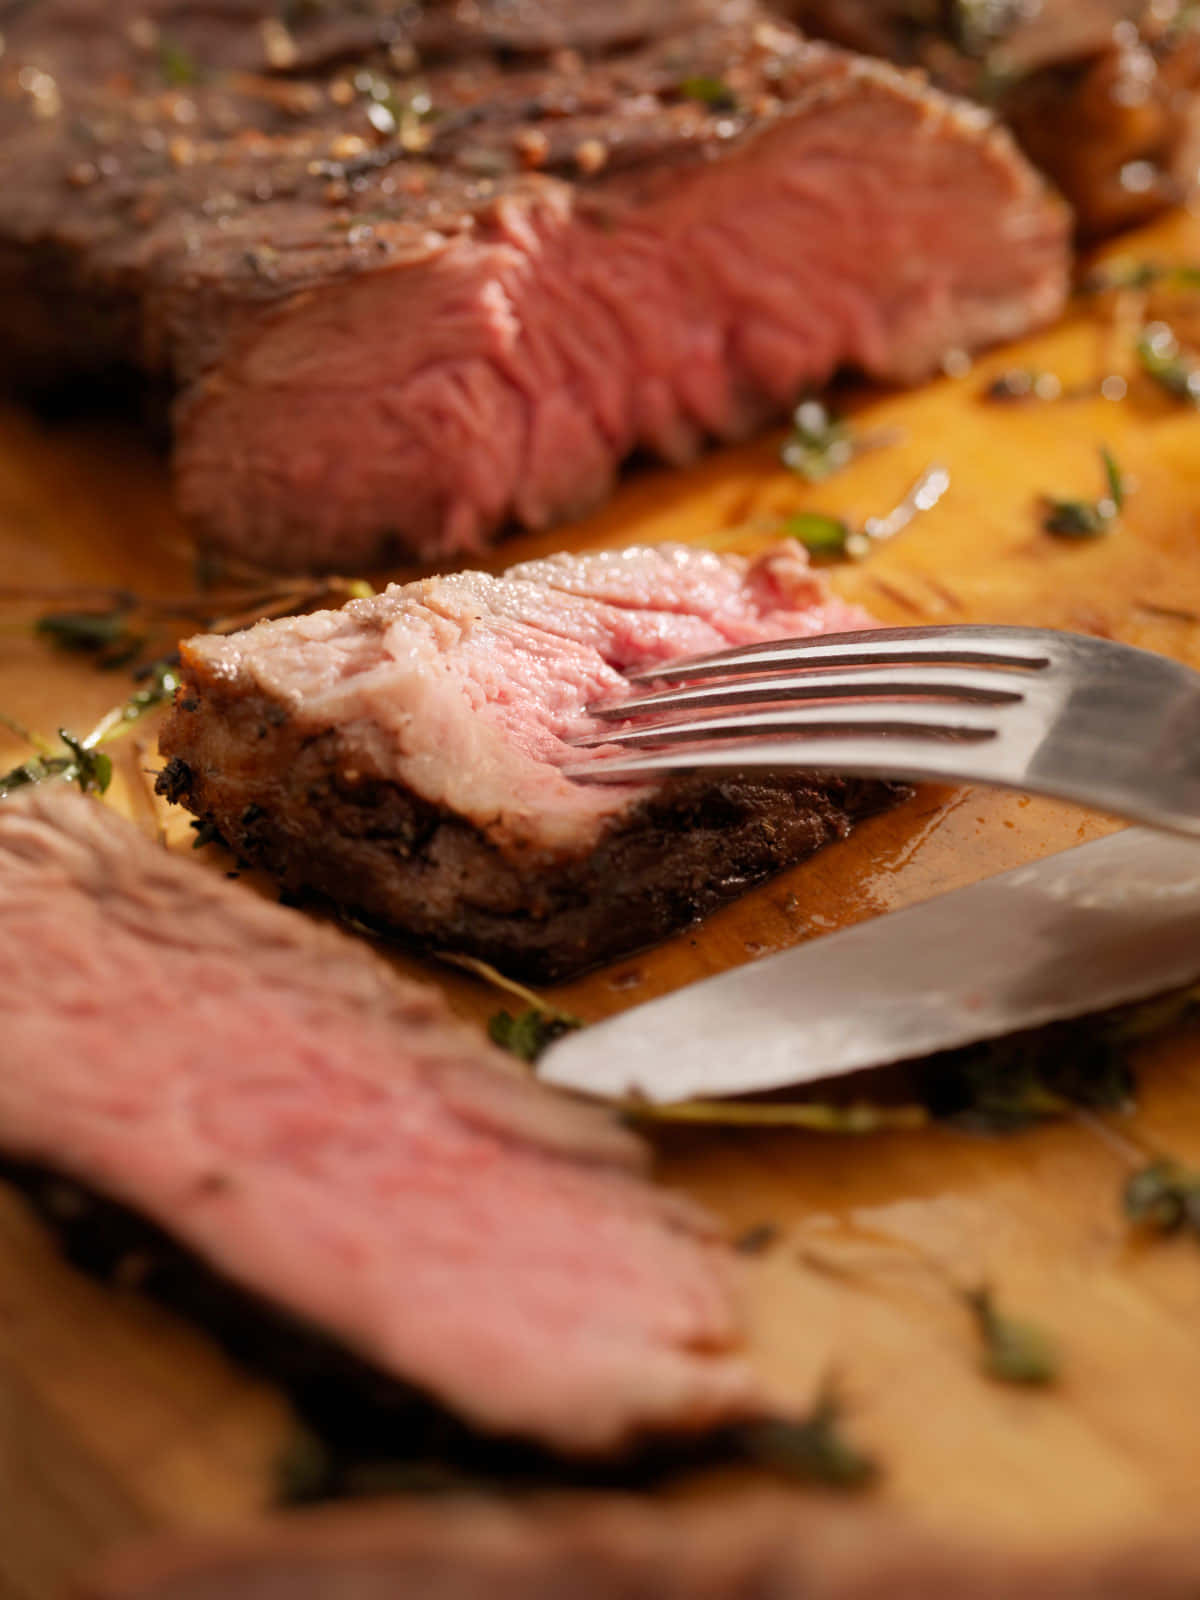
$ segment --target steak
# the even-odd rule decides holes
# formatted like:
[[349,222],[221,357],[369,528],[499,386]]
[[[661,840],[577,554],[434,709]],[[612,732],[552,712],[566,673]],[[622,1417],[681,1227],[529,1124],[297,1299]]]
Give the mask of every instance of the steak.
[[931,0],[778,0],[775,5],[815,35],[910,66],[921,65],[946,89],[986,101],[1011,126],[1028,155],[1054,179],[1074,208],[1082,231],[1095,235],[1129,226],[1182,199],[1194,189],[1200,158],[1200,33],[1192,7],[1182,0],[988,0],[986,4],[950,5]]
[[10,1159],[52,1169],[145,1216],[228,1280],[330,1337],[383,1376],[417,1385],[483,1430],[532,1438],[568,1453],[607,1452],[646,1430],[706,1427],[754,1404],[753,1383],[739,1359],[726,1252],[691,1206],[647,1182],[645,1148],[604,1114],[545,1090],[448,1010],[438,990],[399,979],[363,946],[152,845],[98,801],[39,789],[0,805],[0,1000],[7,1039],[0,1082],[0,1147]]
[[375,55],[363,41],[381,20],[319,5],[294,37],[271,6],[158,4],[159,24],[105,0],[44,0],[16,11],[0,63],[0,349],[11,372],[44,382],[131,361],[178,391],[173,411],[177,502],[209,548],[269,567],[343,570],[477,550],[511,522],[536,529],[584,512],[610,493],[620,462],[635,452],[683,463],[709,440],[743,437],[845,365],[890,382],[923,379],[952,351],[1012,337],[1058,313],[1067,285],[1069,217],[989,118],[906,75],[804,39],[743,0],[569,4],[384,7],[394,37]]
[[232,637],[200,636],[183,645],[183,684],[159,740],[167,760],[159,790],[214,826],[238,853],[274,873],[289,891],[313,889],[379,930],[414,938],[427,948],[468,952],[536,980],[558,979],[662,938],[768,874],[811,853],[899,793],[885,784],[832,778],[704,775],[636,785],[571,782],[560,769],[582,755],[564,741],[595,726],[584,714],[589,703],[626,692],[624,671],[727,645],[871,625],[866,614],[833,599],[796,544],[787,541],[754,561],[673,546],[552,558],[515,567],[499,579],[473,571],[400,586],[333,611],[260,624]]

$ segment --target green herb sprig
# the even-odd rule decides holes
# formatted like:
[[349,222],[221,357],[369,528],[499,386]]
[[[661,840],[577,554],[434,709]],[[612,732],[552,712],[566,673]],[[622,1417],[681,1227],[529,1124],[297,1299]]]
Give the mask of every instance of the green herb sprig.
[[796,1420],[774,1418],[747,1425],[738,1435],[744,1452],[759,1465],[787,1476],[843,1490],[863,1490],[879,1480],[880,1462],[848,1441],[842,1430],[843,1408],[833,1385],[825,1384],[809,1416]]
[[118,605],[106,611],[51,611],[37,618],[33,630],[60,650],[92,656],[100,668],[114,669],[127,664],[137,656],[145,642],[145,635],[130,626],[131,607]]
[[1060,1357],[1056,1344],[1044,1330],[1035,1324],[999,1313],[989,1288],[981,1287],[966,1294],[965,1299],[976,1320],[983,1343],[983,1366],[989,1376],[1006,1383],[1034,1386],[1049,1385],[1056,1381],[1060,1372]]
[[714,76],[700,74],[687,77],[678,84],[678,91],[684,98],[704,104],[714,111],[734,112],[738,109],[738,98],[728,84]]
[[1164,321],[1154,321],[1142,329],[1135,346],[1138,362],[1142,371],[1170,396],[1193,406],[1200,406],[1200,364],[1186,355],[1174,330]]
[[1102,447],[1100,452],[1108,492],[1095,502],[1045,497],[1042,527],[1045,531],[1061,538],[1078,540],[1098,538],[1108,533],[1123,509],[1128,491],[1123,472],[1107,447]]
[[1134,1173],[1126,1183],[1123,1196],[1123,1209],[1128,1221],[1164,1233],[1177,1232],[1185,1227],[1200,1236],[1200,1170],[1190,1168],[1171,1158],[1158,1158]]
[[33,757],[0,776],[0,799],[20,788],[55,780],[74,782],[85,792],[104,795],[112,780],[112,761],[99,747],[122,735],[145,714],[170,698],[180,683],[178,668],[168,660],[148,668],[147,682],[125,701],[107,713],[86,736],[79,738],[61,728],[58,735],[62,748],[58,749],[0,713],[0,723],[38,752]]
[[63,748],[60,752],[6,718],[0,718],[0,722],[23,738],[38,751],[36,755],[0,776],[0,798],[4,798],[19,789],[55,779],[76,783],[84,793],[104,794],[111,783],[112,765],[109,757],[64,729],[59,729],[58,736]]
[[949,472],[941,465],[932,465],[920,477],[900,502],[883,516],[868,517],[859,529],[846,521],[827,514],[811,512],[798,512],[785,517],[779,525],[779,533],[797,540],[813,555],[820,557],[862,559],[878,544],[892,538],[909,526],[918,515],[933,508],[944,495],[950,484]]
[[514,1015],[505,1009],[495,1014],[488,1020],[487,1031],[491,1041],[527,1063],[534,1064],[549,1045],[562,1036],[582,1026],[578,1019],[532,1006]]

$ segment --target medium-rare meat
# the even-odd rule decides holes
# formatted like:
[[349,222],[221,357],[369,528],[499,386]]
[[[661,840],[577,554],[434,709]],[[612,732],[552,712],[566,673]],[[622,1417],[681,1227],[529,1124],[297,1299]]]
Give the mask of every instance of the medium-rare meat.
[[726,645],[870,625],[868,616],[835,600],[790,541],[753,561],[674,546],[551,558],[514,567],[500,579],[473,571],[400,586],[334,611],[262,624],[232,637],[201,636],[183,645],[183,685],[160,737],[167,763],[159,789],[217,828],[236,851],[274,872],[290,890],[315,889],[379,929],[414,937],[433,949],[467,951],[534,979],[559,978],[663,937],[770,872],[819,848],[897,792],[875,782],[710,774],[641,785],[580,784],[560,770],[581,754],[563,741],[591,726],[583,715],[590,702],[625,692],[625,670]]
[[1200,160],[1200,28],[1189,0],[978,0],[968,4],[944,4],[939,0],[774,0],[774,5],[814,35],[906,65],[923,65],[944,88],[987,102],[1012,127],[1029,156],[1055,180],[1073,206],[1083,231],[1094,235],[1130,225],[1183,198],[1194,189]]
[[[129,360],[174,383],[175,482],[180,506],[209,546],[268,566],[351,569],[411,555],[434,559],[478,548],[511,521],[537,528],[583,512],[610,492],[619,463],[635,451],[684,462],[707,440],[741,437],[845,365],[887,380],[919,380],[949,352],[1011,337],[1056,315],[1065,295],[1069,224],[1066,212],[989,118],[888,67],[809,43],[744,0],[666,8],[678,31],[632,45],[537,58],[506,50],[438,57],[413,69],[410,42],[303,73],[270,29],[284,71],[230,72],[180,53],[166,20],[159,29],[113,29],[105,0],[69,0],[73,29],[57,26],[59,0],[19,10],[0,61],[0,353],[8,368],[44,379]],[[607,10],[545,1],[526,16],[532,35],[613,43],[580,20]],[[120,70],[85,71],[79,61],[94,36],[119,50]],[[246,61],[227,37],[239,16],[264,50],[251,5],[226,14],[218,56]]]
[[0,1147],[8,1158],[52,1168],[145,1215],[230,1280],[331,1336],[382,1373],[418,1385],[479,1427],[579,1453],[607,1451],[646,1429],[703,1427],[753,1405],[753,1383],[739,1359],[725,1252],[690,1206],[647,1182],[644,1147],[602,1113],[554,1094],[523,1075],[476,1030],[454,1019],[435,988],[400,980],[362,945],[151,844],[102,804],[70,792],[36,790],[0,804],[0,1006],[6,1039],[0,1081]]

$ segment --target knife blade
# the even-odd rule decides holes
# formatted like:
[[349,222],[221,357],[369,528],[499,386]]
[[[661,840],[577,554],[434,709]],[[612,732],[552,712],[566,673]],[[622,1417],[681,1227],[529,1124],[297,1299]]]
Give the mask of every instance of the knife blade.
[[636,1094],[656,1103],[743,1094],[811,1083],[1099,1011],[1189,984],[1200,977],[1200,843],[1144,828],[1132,828],[842,930],[692,985],[571,1034],[552,1045],[538,1062],[539,1077],[556,1085],[615,1100]]

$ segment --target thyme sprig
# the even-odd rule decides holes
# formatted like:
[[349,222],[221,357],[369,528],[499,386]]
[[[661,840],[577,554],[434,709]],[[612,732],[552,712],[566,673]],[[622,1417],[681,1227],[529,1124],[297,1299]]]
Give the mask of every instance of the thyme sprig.
[[59,780],[75,783],[85,792],[101,795],[107,791],[112,779],[112,760],[100,747],[120,737],[151,710],[171,698],[179,684],[178,666],[165,660],[148,669],[147,681],[123,702],[105,714],[88,734],[79,738],[64,729],[58,729],[59,749],[1,713],[0,724],[32,747],[37,754],[0,776],[0,799],[16,790],[47,781]]
[[1045,497],[1042,527],[1045,531],[1058,537],[1077,540],[1101,537],[1109,531],[1123,509],[1127,494],[1127,486],[1123,472],[1107,447],[1101,447],[1100,454],[1104,470],[1107,492],[1095,502]]
[[926,469],[899,503],[882,516],[868,517],[859,529],[846,521],[823,513],[801,512],[791,514],[781,522],[780,532],[797,540],[813,555],[836,558],[863,559],[877,545],[894,537],[908,527],[918,515],[933,508],[942,498],[951,483],[947,469],[935,464]]

